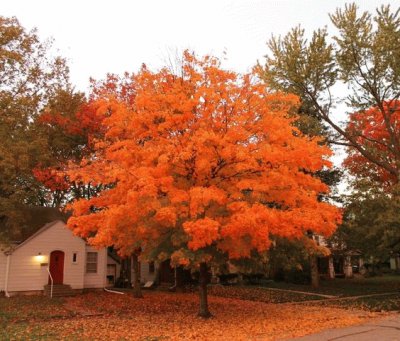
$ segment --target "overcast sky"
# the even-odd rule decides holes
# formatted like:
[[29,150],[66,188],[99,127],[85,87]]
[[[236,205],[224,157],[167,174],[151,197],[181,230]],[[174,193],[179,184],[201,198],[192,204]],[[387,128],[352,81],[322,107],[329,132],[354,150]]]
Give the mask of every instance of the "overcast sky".
[[[201,55],[209,53],[222,58],[226,54],[223,66],[241,72],[249,71],[251,67],[267,53],[266,41],[273,35],[285,34],[291,27],[300,24],[309,32],[319,27],[329,24],[328,13],[332,12],[338,7],[344,7],[346,1],[332,0],[190,0],[106,0],[79,0],[62,1],[54,0],[3,0],[1,6],[1,16],[16,16],[24,27],[30,29],[36,26],[42,39],[52,37],[55,41],[55,47],[60,50],[60,54],[68,59],[71,71],[71,79],[76,88],[83,91],[87,90],[89,77],[102,78],[107,73],[135,72],[143,62],[153,68],[160,68],[169,52],[188,48]],[[362,10],[373,11],[385,1],[365,0],[356,2]]]

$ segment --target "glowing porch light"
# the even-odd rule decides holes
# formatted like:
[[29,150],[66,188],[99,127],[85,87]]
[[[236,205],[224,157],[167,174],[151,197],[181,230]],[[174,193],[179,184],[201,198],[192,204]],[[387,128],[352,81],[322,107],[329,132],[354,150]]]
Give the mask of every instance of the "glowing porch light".
[[39,263],[43,263],[45,260],[45,256],[40,253],[42,252],[40,252],[35,256],[34,257],[35,261]]

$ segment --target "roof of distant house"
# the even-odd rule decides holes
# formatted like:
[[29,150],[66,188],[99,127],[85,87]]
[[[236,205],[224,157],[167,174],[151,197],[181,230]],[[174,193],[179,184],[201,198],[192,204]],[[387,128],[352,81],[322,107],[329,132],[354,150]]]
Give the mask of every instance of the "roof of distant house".
[[[69,216],[63,212],[59,208],[49,207],[44,207],[22,206],[19,210],[21,218],[21,223],[11,229],[7,228],[3,229],[8,232],[9,241],[15,244],[19,244],[23,242],[35,234],[47,225],[56,221],[60,220],[66,223]],[[2,221],[0,224],[0,228],[5,227],[6,221]]]

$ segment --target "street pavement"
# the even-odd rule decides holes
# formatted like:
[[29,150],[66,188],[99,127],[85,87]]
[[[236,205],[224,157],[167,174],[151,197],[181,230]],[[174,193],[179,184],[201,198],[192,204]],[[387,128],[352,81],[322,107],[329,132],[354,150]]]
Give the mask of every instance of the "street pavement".
[[342,341],[400,341],[400,315],[396,314],[382,319],[376,320],[357,326],[329,330],[299,338],[291,339],[298,341],[331,341],[335,340]]

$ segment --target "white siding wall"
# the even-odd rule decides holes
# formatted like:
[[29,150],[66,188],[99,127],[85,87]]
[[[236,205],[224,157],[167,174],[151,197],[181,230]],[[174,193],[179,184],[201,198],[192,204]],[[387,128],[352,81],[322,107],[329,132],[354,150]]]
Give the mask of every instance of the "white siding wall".
[[[107,271],[107,249],[105,248],[101,249],[97,249],[90,246],[86,244],[86,252],[97,252],[98,256],[97,273],[87,273],[85,266],[84,281],[84,288],[103,288],[107,285],[106,281]],[[86,263],[86,253],[85,255],[85,265]]]
[[[158,263],[155,263],[155,269],[153,273],[150,273],[149,270],[149,263],[147,262],[141,262],[140,265],[140,269],[141,281],[142,283],[146,283],[148,281],[153,281],[155,280],[155,276],[157,272],[158,267],[159,267]],[[133,277],[133,269],[132,271],[132,279]]]
[[[47,266],[41,266],[41,263],[49,263],[50,253],[56,250],[65,252],[64,263],[64,284],[69,284],[74,289],[82,289],[84,284],[83,280],[85,253],[85,242],[80,238],[73,235],[63,222],[59,221],[14,251],[11,256],[8,289],[9,292],[18,291],[43,290],[43,286],[48,283],[48,277]],[[72,256],[75,251],[77,254],[77,263],[72,263]],[[39,261],[36,256],[40,252],[45,258]]]
[[7,257],[0,249],[0,291],[4,291],[5,289],[5,277],[6,265]]

